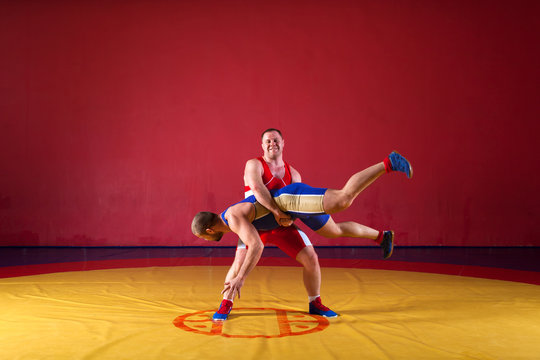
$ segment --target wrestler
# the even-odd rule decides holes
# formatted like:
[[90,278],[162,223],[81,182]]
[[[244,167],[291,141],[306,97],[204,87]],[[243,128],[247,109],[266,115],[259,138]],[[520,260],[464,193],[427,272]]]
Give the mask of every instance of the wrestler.
[[[272,197],[270,190],[276,190],[292,183],[301,182],[302,178],[297,170],[283,160],[283,152],[285,144],[281,131],[270,127],[261,133],[261,145],[263,152],[262,156],[248,160],[245,167],[244,175],[245,197],[254,195],[258,202],[270,211],[280,225],[286,225],[267,231],[259,231],[260,239],[264,245],[273,244],[303,266],[303,282],[308,296],[309,308],[309,313],[329,317],[335,317],[339,315],[323,305],[320,295],[321,279],[321,273],[317,255],[306,233],[292,223],[291,217],[280,210]],[[239,238],[234,260],[226,276],[225,282],[235,277],[242,265],[247,251],[245,244]],[[234,299],[224,294],[219,310],[213,315],[213,320],[223,320],[230,312]],[[376,240],[380,232],[366,227],[365,238]]]

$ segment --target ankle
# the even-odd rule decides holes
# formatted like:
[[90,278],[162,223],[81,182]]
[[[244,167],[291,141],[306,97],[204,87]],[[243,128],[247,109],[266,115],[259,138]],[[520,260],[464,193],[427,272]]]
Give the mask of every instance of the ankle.
[[383,161],[385,169],[385,172],[388,173],[392,171],[393,171],[389,157],[386,157]]
[[383,241],[384,231],[379,231],[379,234],[378,234],[376,239],[373,241],[379,245],[381,245],[382,241]]

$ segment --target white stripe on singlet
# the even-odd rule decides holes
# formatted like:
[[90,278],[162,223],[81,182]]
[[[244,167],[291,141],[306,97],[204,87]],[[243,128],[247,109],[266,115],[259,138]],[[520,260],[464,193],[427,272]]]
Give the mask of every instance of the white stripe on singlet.
[[308,246],[312,246],[312,245],[308,237],[300,228],[296,228],[298,232],[303,240],[305,245]]

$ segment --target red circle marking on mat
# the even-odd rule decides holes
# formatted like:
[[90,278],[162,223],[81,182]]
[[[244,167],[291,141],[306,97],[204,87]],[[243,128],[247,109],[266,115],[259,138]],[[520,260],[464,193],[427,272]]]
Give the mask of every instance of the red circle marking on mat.
[[[251,335],[233,334],[229,333],[224,330],[224,322],[216,322],[212,321],[212,315],[216,310],[208,310],[185,314],[174,319],[173,324],[180,329],[191,332],[204,335],[221,336],[231,338],[277,338],[291,336],[304,335],[321,331],[325,329],[329,326],[329,322],[326,318],[297,311],[269,308],[236,308],[235,311],[249,310],[264,311],[274,311],[279,329],[279,334],[255,334]],[[289,320],[288,315],[297,318],[296,320]],[[297,319],[300,316],[306,319]],[[308,328],[308,330],[297,330]],[[205,331],[200,329],[205,327]],[[294,315],[299,313],[303,315]]]

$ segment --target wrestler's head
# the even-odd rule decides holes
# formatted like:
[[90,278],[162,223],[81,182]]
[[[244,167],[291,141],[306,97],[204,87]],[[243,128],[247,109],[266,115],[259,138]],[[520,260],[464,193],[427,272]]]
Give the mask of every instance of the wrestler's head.
[[220,241],[224,233],[222,232],[215,231],[213,227],[216,225],[219,219],[219,215],[211,212],[198,212],[195,216],[192,222],[191,228],[194,235],[202,239],[209,241]]
[[277,159],[282,155],[284,145],[284,141],[281,133],[278,129],[270,128],[262,132],[262,147],[266,160]]

